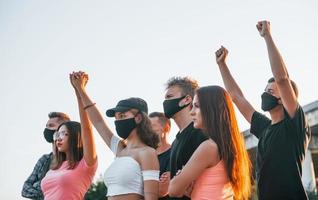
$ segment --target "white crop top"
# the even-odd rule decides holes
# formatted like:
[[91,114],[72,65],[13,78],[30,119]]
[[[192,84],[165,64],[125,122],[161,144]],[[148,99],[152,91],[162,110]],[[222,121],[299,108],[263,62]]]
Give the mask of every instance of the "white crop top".
[[[115,157],[115,160],[113,162],[105,172],[104,175],[104,181],[107,188],[107,196],[113,196],[125,194],[132,193],[138,194],[144,196],[144,192],[143,181],[148,180],[154,180],[159,181],[159,171],[155,170],[148,170],[142,171],[140,166],[138,162],[132,157],[128,156],[121,156],[123,157]],[[110,147],[115,156],[116,156],[117,152],[118,145],[121,140],[117,137],[112,135]]]

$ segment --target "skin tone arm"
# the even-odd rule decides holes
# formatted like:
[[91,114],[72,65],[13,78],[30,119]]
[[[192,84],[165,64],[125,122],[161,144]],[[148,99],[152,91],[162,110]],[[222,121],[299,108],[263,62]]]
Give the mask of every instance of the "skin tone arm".
[[[111,139],[113,135],[113,133],[112,132],[107,125],[102,116],[102,115],[96,106],[89,106],[85,111],[87,112],[89,119],[92,123],[100,135],[107,145],[109,148],[110,146]],[[86,90],[85,85],[81,84],[76,86],[76,90],[82,102],[84,107],[93,104],[93,102],[90,98],[86,92]],[[75,78],[80,78],[88,75],[83,72],[79,72],[74,74]],[[119,143],[118,149],[122,149],[124,145],[123,143]]]
[[168,194],[168,190],[170,179],[170,172],[168,171],[169,172],[165,172],[160,176],[159,185],[159,197],[163,197],[167,195]]
[[281,55],[280,54],[273,40],[270,29],[270,22],[268,21],[260,21],[256,26],[261,36],[265,39],[272,72],[275,79],[275,82],[277,85],[278,90],[284,107],[288,113],[290,117],[294,117],[298,105],[297,101],[297,98],[295,94],[291,85],[288,73],[285,65]]
[[[185,195],[186,191],[193,182],[194,181],[202,174],[205,169],[216,165],[220,160],[218,153],[218,149],[216,144],[212,141],[211,140],[207,140],[201,144],[191,157],[187,164],[184,167],[181,171],[179,175],[175,176],[170,182],[168,192],[169,190],[169,196],[174,197],[181,197]],[[211,159],[206,159],[209,158]],[[199,165],[197,164],[200,163]]]
[[229,93],[233,101],[238,108],[241,113],[248,122],[251,123],[252,116],[255,111],[255,110],[252,106],[246,99],[243,94],[240,88],[232,76],[228,67],[226,63],[226,59],[228,54],[228,50],[225,47],[221,46],[221,48],[215,52],[216,57],[216,61],[219,67],[220,72],[226,89]]
[[79,78],[76,78],[74,73],[70,75],[70,80],[73,87],[74,87],[77,98],[79,110],[81,125],[82,134],[81,134],[83,145],[83,156],[88,166],[93,166],[96,162],[97,158],[94,139],[93,134],[91,122],[89,121],[88,116],[84,109],[82,108],[84,107],[79,95],[75,88],[82,86],[85,87],[86,84],[88,80],[88,77],[83,75]]
[[[147,149],[140,152],[140,163],[142,170],[142,171],[149,170],[154,170],[159,171],[159,163],[157,158],[157,154],[155,150],[151,148],[147,148]],[[147,180],[145,181],[144,182],[144,199],[147,200],[157,200],[158,198],[159,186],[159,182],[154,180]]]

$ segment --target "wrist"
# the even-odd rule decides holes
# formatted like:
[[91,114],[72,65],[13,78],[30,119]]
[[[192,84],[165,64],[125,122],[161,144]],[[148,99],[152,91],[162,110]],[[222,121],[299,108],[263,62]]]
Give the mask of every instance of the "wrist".
[[265,41],[269,41],[272,40],[272,37],[270,33],[269,32],[265,34],[264,37]]
[[222,67],[226,66],[226,62],[225,61],[221,61],[216,63],[221,67]]
[[90,104],[89,104],[83,107],[84,111],[85,110],[96,105],[96,103],[92,103]]

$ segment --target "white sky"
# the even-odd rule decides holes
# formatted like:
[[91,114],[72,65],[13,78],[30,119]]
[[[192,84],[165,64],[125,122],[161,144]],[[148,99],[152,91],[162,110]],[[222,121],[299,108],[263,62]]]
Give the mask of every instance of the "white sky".
[[[63,111],[69,114],[73,120],[79,120],[76,100],[67,75],[74,70],[83,70],[90,74],[88,92],[103,112],[117,103],[120,99],[135,96],[143,97],[148,103],[150,111],[162,111],[162,103],[164,96],[164,83],[173,75],[190,76],[198,80],[200,85],[223,84],[214,57],[214,51],[223,43],[229,50],[228,64],[233,74],[246,96],[256,108],[260,108],[260,96],[271,74],[264,41],[259,35],[255,27],[258,20],[267,19],[271,21],[273,36],[284,58],[291,77],[298,84],[300,92],[299,102],[303,105],[317,100],[317,71],[318,24],[317,1],[300,1],[275,0],[257,1],[253,0],[245,1],[226,0],[220,1],[153,0],[79,1],[40,1],[32,0],[26,1],[0,0],[0,70],[2,77],[0,81],[0,90],[2,94],[0,99],[1,111],[0,120],[2,129],[0,134],[2,143],[0,147],[0,199],[23,199],[20,195],[23,183],[31,172],[37,160],[42,154],[50,152],[50,145],[42,138],[48,112],[53,111]],[[99,161],[99,166],[96,177],[102,174],[113,158],[110,152],[95,131]],[[247,122],[237,113],[241,130],[249,129]],[[106,119],[114,131],[113,119]],[[174,125],[171,135],[172,140],[177,130]]]

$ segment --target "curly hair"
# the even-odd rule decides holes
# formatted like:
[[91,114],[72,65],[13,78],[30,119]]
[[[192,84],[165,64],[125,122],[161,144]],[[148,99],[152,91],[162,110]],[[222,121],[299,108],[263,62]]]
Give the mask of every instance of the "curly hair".
[[177,76],[179,77],[173,77],[169,79],[165,85],[167,89],[174,86],[179,86],[177,87],[181,88],[183,95],[190,95],[193,99],[195,92],[195,90],[199,88],[198,82],[195,80],[189,77],[181,77]]

